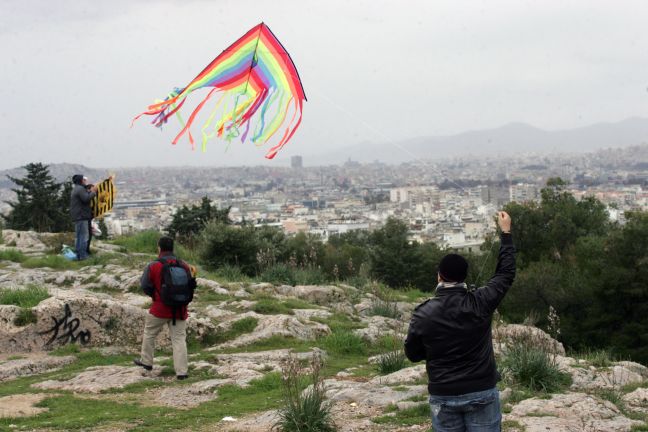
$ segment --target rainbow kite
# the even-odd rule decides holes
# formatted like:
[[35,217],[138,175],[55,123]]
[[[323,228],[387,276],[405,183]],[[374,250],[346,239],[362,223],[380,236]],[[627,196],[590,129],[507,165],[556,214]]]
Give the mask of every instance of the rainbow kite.
[[[221,93],[202,129],[202,150],[205,151],[207,141],[215,136],[231,140],[239,136],[242,143],[249,139],[258,146],[265,144],[285,125],[281,138],[264,156],[270,160],[291,139],[301,122],[303,103],[306,98],[297,70],[290,56],[267,25],[261,23],[253,28],[218,56],[183,89],[177,88],[162,101],[157,101],[144,112],[136,117],[133,122],[143,115],[154,115],[153,125],[160,127],[176,114],[182,128],[173,141],[174,145],[186,132],[193,149],[196,145],[190,129],[196,117],[214,93]],[[213,87],[191,113],[185,123],[180,115],[180,110],[191,92],[206,87]],[[221,113],[220,118],[216,118],[216,113]]]

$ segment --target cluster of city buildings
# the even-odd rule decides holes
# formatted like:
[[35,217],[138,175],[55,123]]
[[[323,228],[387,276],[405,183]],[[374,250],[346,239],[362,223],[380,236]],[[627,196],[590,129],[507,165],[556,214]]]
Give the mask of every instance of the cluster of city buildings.
[[478,252],[486,237],[494,232],[493,216],[498,209],[510,202],[522,203],[540,200],[542,190],[549,178],[560,177],[567,182],[566,189],[577,197],[594,196],[608,206],[611,219],[623,222],[623,212],[630,210],[648,210],[648,164],[637,164],[637,156],[648,152],[648,145],[623,151],[599,152],[587,155],[520,156],[490,160],[465,159],[439,162],[422,162],[394,165],[380,163],[362,164],[350,161],[340,166],[304,167],[301,156],[292,157],[290,168],[250,167],[226,168],[149,168],[124,170],[118,181],[119,199],[111,216],[106,219],[109,230],[116,235],[147,229],[161,230],[169,224],[176,209],[184,205],[196,205],[205,195],[219,208],[230,208],[230,219],[237,224],[244,221],[258,225],[276,226],[289,235],[303,232],[317,235],[325,240],[334,235],[354,230],[371,230],[383,225],[389,217],[396,217],[408,223],[411,239],[465,251]]
[[[235,223],[245,222],[278,227],[289,235],[301,232],[317,235],[325,240],[334,235],[356,230],[370,230],[380,227],[392,216],[408,223],[411,239],[465,251],[478,252],[485,239],[494,232],[494,214],[509,202],[538,202],[548,179],[560,177],[567,183],[566,189],[579,198],[592,195],[607,205],[611,219],[624,223],[624,213],[629,210],[648,210],[648,144],[624,149],[607,150],[589,154],[544,156],[526,155],[491,158],[465,158],[441,161],[423,161],[393,165],[377,162],[366,164],[349,161],[342,165],[306,167],[301,156],[293,156],[290,167],[235,167],[213,168],[182,167],[164,168],[131,168],[115,171],[118,197],[113,212],[104,219],[111,235],[118,235],[144,230],[165,230],[178,208],[197,204],[206,196],[219,208],[230,208],[229,217]],[[13,192],[0,184],[0,197],[10,201]]]

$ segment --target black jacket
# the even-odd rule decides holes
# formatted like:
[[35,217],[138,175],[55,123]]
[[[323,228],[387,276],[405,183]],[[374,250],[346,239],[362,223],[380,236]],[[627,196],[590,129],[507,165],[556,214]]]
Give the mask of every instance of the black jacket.
[[428,377],[428,390],[430,394],[443,396],[458,395],[486,390],[494,387],[499,379],[496,367],[492,343],[491,327],[492,315],[512,284],[515,276],[515,250],[510,234],[502,234],[501,244],[496,272],[486,286],[471,292],[467,290],[463,284],[454,286],[437,288],[435,296],[418,306],[413,314],[405,343],[405,352],[408,358],[414,362],[425,360]]
[[96,192],[89,192],[82,184],[75,184],[71,192],[70,207],[70,214],[73,221],[92,220],[92,210],[90,206],[90,202],[93,197],[96,196]]

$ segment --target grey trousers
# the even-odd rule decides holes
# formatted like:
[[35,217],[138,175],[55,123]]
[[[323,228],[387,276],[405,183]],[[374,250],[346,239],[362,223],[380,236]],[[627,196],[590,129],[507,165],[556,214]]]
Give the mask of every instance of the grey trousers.
[[172,345],[174,368],[177,375],[187,375],[188,367],[186,339],[186,321],[177,319],[175,325],[172,324],[173,320],[159,318],[147,313],[145,324],[141,353],[141,361],[145,364],[152,366],[155,346],[155,341],[157,336],[166,324],[168,327]]

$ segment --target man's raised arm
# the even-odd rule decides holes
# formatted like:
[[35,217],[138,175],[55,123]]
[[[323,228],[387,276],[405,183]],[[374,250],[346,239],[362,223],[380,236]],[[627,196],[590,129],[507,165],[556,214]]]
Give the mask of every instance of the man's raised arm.
[[498,306],[513,283],[516,271],[515,264],[515,246],[514,248],[511,232],[511,217],[505,212],[501,210],[498,214],[498,224],[501,230],[500,243],[500,248],[497,266],[494,276],[489,280],[485,287],[480,288],[475,291],[475,296],[485,308],[487,313],[492,314]]

